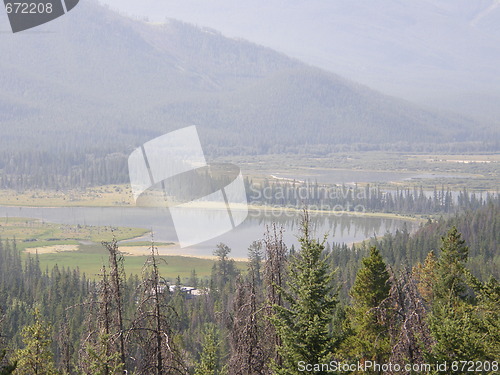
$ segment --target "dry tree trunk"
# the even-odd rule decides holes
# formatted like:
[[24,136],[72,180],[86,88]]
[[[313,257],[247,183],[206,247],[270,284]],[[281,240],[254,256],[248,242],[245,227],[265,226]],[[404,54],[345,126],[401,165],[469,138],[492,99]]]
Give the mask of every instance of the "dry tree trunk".
[[83,337],[79,354],[79,368],[85,374],[93,375],[97,370],[101,374],[108,375],[112,375],[123,372],[124,364],[121,360],[119,345],[117,345],[116,338],[122,333],[116,330],[116,319],[113,315],[113,303],[112,290],[109,279],[107,270],[104,265],[101,270],[101,280],[98,285],[98,289],[91,296],[86,304],[89,308],[85,323],[87,327]]
[[231,357],[229,363],[229,373],[237,375],[261,375],[267,373],[266,366],[269,356],[266,350],[266,340],[264,328],[264,310],[262,307],[262,296],[259,298],[256,286],[255,274],[250,272],[251,279],[247,282],[239,278],[234,303],[234,312],[233,325],[231,331]]
[[138,342],[140,358],[138,358],[137,374],[151,375],[182,374],[188,374],[186,366],[175,346],[172,339],[173,335],[171,329],[167,312],[173,308],[167,304],[168,284],[161,278],[158,266],[159,262],[157,248],[152,244],[150,254],[143,269],[143,281],[141,285],[141,298],[138,304],[136,315],[129,332]]
[[125,366],[126,360],[126,355],[124,331],[123,314],[122,291],[122,287],[125,278],[123,264],[123,256],[119,250],[116,238],[115,238],[110,242],[103,242],[103,244],[109,252],[109,260],[111,269],[110,274],[112,293],[112,298],[116,306],[116,316],[119,333],[118,339],[119,341],[121,361]]
[[[278,228],[274,222],[271,230],[268,226],[264,241],[266,254],[264,270],[264,284],[267,290],[267,306],[266,311],[268,318],[274,314],[274,306],[284,306],[282,291],[285,285],[285,279],[287,259],[287,248],[283,241],[283,227]],[[282,357],[278,354],[277,349],[281,344],[281,339],[277,334],[271,322],[267,319],[265,331],[266,331],[266,341],[269,346],[267,350],[272,353],[271,358],[278,366],[282,364]]]
[[399,272],[399,278],[391,271],[391,287],[389,297],[381,303],[377,309],[377,313],[382,320],[388,323],[389,332],[392,342],[392,352],[390,358],[390,363],[400,364],[403,369],[405,364],[421,364],[425,363],[424,355],[426,348],[429,348],[433,342],[429,328],[426,322],[427,311],[422,297],[419,292],[416,284],[409,269],[406,267]]
[[91,374],[97,371],[105,375],[120,374],[127,368],[126,363],[127,358],[126,351],[125,330],[123,314],[123,287],[124,281],[123,256],[118,249],[117,241],[114,237],[112,242],[102,242],[103,246],[109,251],[110,272],[104,265],[101,270],[101,280],[98,285],[98,289],[86,304],[90,308],[87,317],[87,330],[84,335],[79,353],[80,357],[79,366],[84,373]]

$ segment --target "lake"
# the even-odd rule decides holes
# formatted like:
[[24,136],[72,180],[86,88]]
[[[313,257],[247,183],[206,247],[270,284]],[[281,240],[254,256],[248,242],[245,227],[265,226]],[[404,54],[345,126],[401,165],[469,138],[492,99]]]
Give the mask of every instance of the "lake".
[[[113,226],[134,227],[144,228],[153,231],[155,242],[177,242],[177,236],[168,209],[164,208],[118,207],[60,207],[56,208],[34,207],[14,207],[0,206],[0,217],[13,217],[36,218],[46,222],[74,225]],[[200,244],[182,249],[177,246],[175,251],[180,254],[204,256],[211,255],[217,243],[222,242],[232,248],[231,257],[242,258],[246,257],[248,247],[253,241],[263,239],[266,227],[276,223],[284,228],[284,239],[288,246],[298,245],[297,237],[300,229],[300,213],[295,212],[251,210],[246,220],[232,231]],[[388,232],[394,232],[407,224],[408,230],[412,231],[418,229],[418,222],[404,219],[354,215],[311,214],[311,226],[315,237],[323,238],[326,233],[329,242],[348,243],[358,242],[375,235],[380,236]],[[149,237],[137,240],[149,240]]]

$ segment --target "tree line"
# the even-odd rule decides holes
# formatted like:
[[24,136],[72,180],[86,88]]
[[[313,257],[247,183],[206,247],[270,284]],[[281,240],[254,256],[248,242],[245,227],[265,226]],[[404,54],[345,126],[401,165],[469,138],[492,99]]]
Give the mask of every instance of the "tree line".
[[470,192],[465,188],[455,193],[449,189],[434,187],[433,191],[426,191],[422,188],[400,188],[390,191],[384,191],[378,186],[360,186],[356,183],[354,186],[321,184],[317,182],[285,181],[270,181],[266,179],[262,182],[256,183],[246,178],[247,198],[250,203],[280,207],[290,207],[299,208],[305,206],[321,210],[336,211],[367,212],[382,212],[406,214],[410,215],[417,214],[447,214],[467,210],[474,210],[484,206],[497,199],[497,193],[489,192],[482,193]]

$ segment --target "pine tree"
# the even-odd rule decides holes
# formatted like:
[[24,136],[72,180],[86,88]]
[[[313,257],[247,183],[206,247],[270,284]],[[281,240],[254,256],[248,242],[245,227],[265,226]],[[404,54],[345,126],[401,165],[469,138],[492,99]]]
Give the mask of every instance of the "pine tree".
[[203,339],[203,345],[200,360],[196,366],[194,374],[197,375],[218,375],[222,373],[220,367],[220,341],[218,332],[217,327],[213,324],[207,324],[204,334]]
[[[450,361],[477,361],[492,360],[496,358],[487,343],[489,338],[494,343],[499,334],[488,332],[492,329],[498,328],[498,324],[491,326],[485,325],[485,318],[492,317],[490,309],[494,306],[493,312],[498,306],[498,290],[493,283],[481,287],[479,282],[471,281],[476,285],[479,299],[485,309],[481,308],[475,304],[468,290],[467,277],[469,273],[465,266],[468,256],[468,249],[456,227],[452,227],[442,240],[441,255],[436,266],[436,279],[433,290],[434,294],[434,299],[429,320],[429,326],[435,342],[428,356],[428,360],[437,362]],[[448,368],[448,374],[462,374],[461,368],[456,371]]]
[[468,258],[468,248],[455,226],[453,226],[442,240],[441,252],[436,269],[436,281],[433,286],[433,293],[435,298],[442,300],[449,300],[455,297],[461,298],[465,297],[466,288],[465,271],[465,264]]
[[492,277],[486,282],[482,282],[477,279],[467,270],[465,274],[472,288],[476,294],[477,302],[474,307],[475,313],[479,318],[480,324],[478,327],[480,331],[484,333],[481,339],[484,347],[485,356],[491,360],[496,358],[500,358],[500,284],[496,279]]
[[302,361],[311,364],[328,362],[331,357],[334,342],[329,327],[334,315],[334,310],[337,302],[334,294],[332,281],[334,273],[324,256],[324,244],[310,238],[308,213],[305,212],[302,224],[301,249],[290,261],[289,270],[289,275],[283,295],[287,302],[287,306],[274,305],[275,312],[272,321],[281,340],[278,351],[282,359],[282,365],[275,364],[274,368],[275,374],[292,374],[307,373],[321,374],[324,372],[299,372],[298,363]]
[[59,373],[56,370],[52,352],[50,347],[52,343],[51,336],[51,326],[43,321],[39,309],[35,308],[33,315],[34,319],[34,324],[24,327],[21,333],[25,347],[16,351],[14,356],[17,361],[17,368],[14,373],[17,375],[55,375]]
[[231,250],[228,246],[222,243],[218,243],[213,253],[218,259],[216,264],[217,268],[217,278],[219,291],[223,289],[229,281],[231,272],[233,267],[233,263],[231,259],[227,258]]
[[123,304],[123,288],[125,283],[124,260],[123,255],[119,250],[117,241],[113,234],[113,238],[111,242],[102,242],[103,246],[105,246],[109,253],[110,275],[111,296],[114,304],[115,304],[116,324],[119,331],[117,340],[119,344],[120,357],[124,367],[126,367],[125,331],[123,313],[124,313]]
[[262,283],[261,267],[263,255],[262,252],[262,241],[255,241],[248,247],[249,271],[249,278],[255,281],[255,285],[261,285]]
[[110,334],[100,333],[97,338],[95,343],[91,344],[89,342],[86,346],[85,354],[86,358],[86,367],[83,373],[91,375],[117,375],[123,373],[123,363],[121,363],[119,352],[110,352],[109,348],[113,345],[113,341]]
[[[480,316],[476,314],[474,307],[462,301],[457,301],[457,304],[439,303],[435,303],[429,321],[429,325],[433,338],[435,342],[427,356],[427,362],[473,361],[493,360],[498,359],[489,357],[484,342],[486,335]],[[461,369],[454,371],[449,369],[444,373],[449,374],[464,374]]]
[[391,274],[390,279],[391,288],[389,293],[389,297],[384,300],[376,310],[378,316],[387,327],[390,338],[391,354],[389,359],[390,363],[399,364],[403,369],[405,365],[425,364],[425,353],[433,342],[427,322],[427,312],[425,303],[419,292],[418,288],[415,281],[412,277],[412,273],[408,267],[403,267],[400,271],[398,276],[395,274]]
[[[13,373],[17,366],[17,363],[11,363],[7,360],[6,355],[7,357],[7,352],[4,348],[4,341],[1,328],[2,328],[3,317],[4,316],[0,315],[0,375],[9,375]],[[0,257],[1,255],[1,248],[0,250]],[[0,314],[2,314],[2,312],[0,309]],[[1,240],[0,242],[0,248],[1,246]]]
[[288,262],[288,250],[283,240],[283,227],[278,228],[274,222],[271,227],[267,226],[264,242],[265,246],[265,262],[263,276],[263,283],[266,293],[266,300],[267,308],[264,310],[267,317],[264,330],[265,334],[264,342],[267,344],[265,350],[267,353],[271,353],[271,359],[267,365],[268,367],[272,362],[279,367],[282,363],[282,359],[277,349],[281,344],[281,339],[271,321],[276,306],[284,306],[283,295],[286,276],[286,270]]
[[8,375],[13,374],[13,373],[17,366],[17,363],[9,364],[11,363],[4,363],[6,354],[5,350],[4,350],[0,352],[0,375]]
[[427,303],[432,303],[434,296],[433,290],[435,285],[437,276],[436,271],[438,261],[435,255],[434,251],[430,251],[427,256],[425,260],[423,265],[419,263],[414,267],[413,272],[413,277],[417,283],[418,290],[420,294]]
[[353,302],[351,310],[348,314],[350,316],[349,323],[351,334],[343,344],[343,351],[347,357],[353,360],[365,361],[370,360],[382,363],[387,360],[390,354],[389,336],[387,331],[388,327],[378,316],[376,309],[389,295],[390,288],[389,275],[384,262],[380,253],[376,247],[370,248],[370,255],[362,260],[362,266],[359,270],[356,276],[355,282],[350,292]]

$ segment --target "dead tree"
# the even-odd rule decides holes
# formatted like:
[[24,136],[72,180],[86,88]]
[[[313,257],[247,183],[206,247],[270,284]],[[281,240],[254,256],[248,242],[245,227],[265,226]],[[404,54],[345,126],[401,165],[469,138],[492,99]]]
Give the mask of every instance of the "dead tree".
[[60,329],[57,336],[57,343],[59,351],[59,368],[63,369],[64,373],[71,374],[73,365],[73,355],[75,351],[74,345],[71,340],[68,312],[66,312],[66,317],[65,321],[61,324]]
[[246,281],[239,278],[233,306],[234,310],[233,325],[231,331],[230,341],[231,347],[231,357],[229,363],[229,373],[237,375],[258,375],[267,374],[266,365],[269,359],[266,349],[264,330],[265,326],[262,296],[257,291],[257,282],[255,278],[255,272],[250,269],[250,280]]
[[123,332],[117,328],[115,309],[113,298],[112,288],[107,270],[104,265],[101,270],[101,280],[85,305],[89,308],[85,323],[86,326],[79,354],[79,368],[84,374],[93,375],[114,375],[123,374],[125,367],[122,357],[118,337],[122,336]]
[[176,349],[173,340],[173,336],[169,320],[168,311],[173,308],[167,304],[167,297],[169,293],[169,288],[166,282],[160,277],[158,251],[152,243],[151,253],[147,260],[143,269],[143,281],[140,286],[141,291],[135,318],[128,333],[136,340],[138,346],[137,350],[138,356],[137,360],[136,373],[147,375],[187,374],[188,371],[180,354]]
[[116,237],[110,242],[101,242],[109,254],[109,272],[105,265],[101,270],[101,279],[97,286],[97,290],[93,293],[85,305],[89,308],[86,324],[87,326],[79,353],[79,367],[84,373],[89,374],[109,375],[122,374],[127,368],[126,341],[125,343],[126,329],[124,324],[123,287],[125,280],[123,262],[123,256],[119,250]]
[[427,314],[423,299],[419,292],[416,284],[409,269],[406,267],[399,272],[399,278],[391,271],[391,287],[389,297],[384,300],[376,310],[378,315],[383,321],[387,323],[391,339],[392,350],[390,358],[390,363],[399,363],[403,369],[405,364],[425,364],[424,353],[433,343],[429,328],[426,322],[426,316]]
[[[283,306],[284,304],[282,291],[285,285],[285,279],[287,259],[287,248],[283,241],[283,227],[278,228],[274,222],[271,228],[268,227],[264,238],[265,250],[264,284],[267,291],[266,296],[266,313],[269,318],[274,312],[274,306]],[[266,322],[265,334],[268,345],[268,351],[272,354],[271,359],[279,366],[282,362],[281,358],[276,349],[281,345],[281,341],[269,319]]]
[[118,341],[120,350],[121,362],[125,365],[126,361],[125,334],[123,314],[122,287],[125,281],[125,275],[123,263],[124,262],[123,255],[119,250],[116,238],[115,238],[110,242],[101,242],[105,246],[109,253],[110,275],[110,281],[112,298],[115,305],[116,321],[118,329]]

